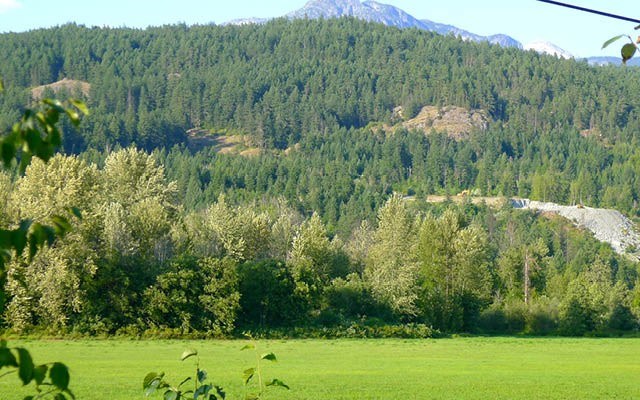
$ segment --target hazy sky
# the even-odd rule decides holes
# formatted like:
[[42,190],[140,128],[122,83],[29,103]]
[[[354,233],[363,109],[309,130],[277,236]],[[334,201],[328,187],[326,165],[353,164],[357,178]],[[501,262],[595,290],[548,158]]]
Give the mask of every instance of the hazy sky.
[[[406,11],[415,17],[453,25],[471,32],[484,35],[499,33],[507,34],[525,44],[535,40],[550,41],[579,57],[590,56],[618,55],[619,45],[608,51],[601,50],[602,43],[613,36],[624,33],[636,38],[640,31],[634,31],[635,24],[570,10],[532,0],[449,0],[443,1],[421,0],[379,0],[377,2],[391,4]],[[266,18],[280,16],[303,6],[307,0],[281,0],[275,1],[253,0],[142,0],[0,0],[0,32],[22,31],[74,22],[89,26],[142,27],[183,22],[191,24],[221,23],[235,18],[258,17]],[[592,0],[564,0],[565,2],[640,19],[640,6],[637,0],[618,0],[609,2]]]

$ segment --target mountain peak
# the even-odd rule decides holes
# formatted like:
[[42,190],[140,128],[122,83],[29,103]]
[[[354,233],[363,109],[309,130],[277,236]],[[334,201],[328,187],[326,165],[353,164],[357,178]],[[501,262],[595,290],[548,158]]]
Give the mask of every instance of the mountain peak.
[[[419,20],[397,7],[372,0],[309,0],[304,7],[286,14],[285,17],[291,19],[307,19],[351,17],[401,28],[416,28],[437,33],[443,35],[453,35],[467,41],[481,42],[485,41],[503,47],[513,47],[528,50],[533,50],[539,53],[551,55],[565,59],[571,59],[575,58],[572,54],[552,43],[544,41],[535,41],[523,46],[519,41],[505,34],[496,34],[488,36],[478,35],[451,25],[434,22],[427,19]],[[620,64],[620,59],[611,57],[590,57],[586,60],[593,65]],[[252,18],[244,18],[227,22],[222,25],[264,24],[268,19]],[[640,60],[632,59],[629,65],[640,65]]]
[[394,6],[370,0],[362,2],[358,0],[311,0],[302,8],[286,15],[289,18],[308,18],[312,19],[319,18],[336,18],[348,16],[399,28],[416,28],[434,32],[445,35],[453,34],[465,40],[480,41],[486,41],[506,47],[516,47],[521,48],[521,44],[516,40],[505,35],[495,35],[487,37],[474,34],[450,25],[439,24],[428,20],[419,20],[402,10]]
[[356,15],[361,13],[363,6],[359,0],[309,0],[302,9],[287,14],[288,17],[298,18],[302,17],[313,18],[326,17],[324,18],[338,17],[346,15]]

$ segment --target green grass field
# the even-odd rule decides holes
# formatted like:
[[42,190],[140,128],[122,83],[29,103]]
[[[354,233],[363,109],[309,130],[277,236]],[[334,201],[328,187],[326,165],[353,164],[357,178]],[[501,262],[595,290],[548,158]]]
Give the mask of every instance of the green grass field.
[[[259,345],[262,352],[273,351],[278,357],[278,363],[265,365],[265,378],[277,377],[291,386],[291,391],[275,388],[265,398],[274,399],[640,399],[640,339],[492,338],[456,338],[431,340],[317,340],[261,341]],[[32,353],[35,362],[64,361],[71,369],[71,386],[78,399],[100,400],[143,399],[142,380],[148,371],[165,371],[171,382],[177,382],[194,371],[193,359],[181,363],[178,359],[184,348],[196,348],[201,355],[201,365],[217,383],[226,388],[230,400],[243,398],[242,371],[255,363],[255,353],[239,350],[247,342],[239,341],[163,341],[107,340],[57,341],[35,340],[31,341],[9,341],[10,346],[26,346]],[[21,399],[24,393],[16,390],[19,385],[17,376],[9,375],[0,379],[0,399]]]

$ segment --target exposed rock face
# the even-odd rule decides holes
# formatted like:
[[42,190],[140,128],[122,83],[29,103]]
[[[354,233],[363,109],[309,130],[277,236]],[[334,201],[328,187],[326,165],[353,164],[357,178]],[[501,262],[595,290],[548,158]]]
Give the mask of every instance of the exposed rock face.
[[62,90],[66,90],[71,93],[80,93],[86,97],[90,96],[89,95],[91,85],[87,82],[65,78],[61,80],[50,84],[49,84],[36,87],[31,90],[32,98],[38,100],[42,98],[43,94],[46,89],[51,89],[55,94]]
[[[597,208],[582,206],[567,206],[549,202],[543,202],[520,198],[488,197],[462,195],[453,196],[446,196],[430,195],[425,199],[429,202],[439,203],[447,201],[452,201],[459,204],[465,201],[470,201],[475,204],[485,204],[495,208],[500,208],[508,201],[514,209],[538,211],[543,214],[555,214],[570,221],[577,227],[591,232],[597,240],[610,244],[614,251],[636,261],[640,261],[640,235],[636,229],[636,225],[632,221],[617,210]],[[406,200],[412,200],[416,197],[407,197]]]
[[579,206],[566,206],[550,203],[536,201],[532,201],[528,199],[512,199],[511,202],[514,208],[536,210],[555,213],[574,222],[578,226],[584,228],[592,232],[597,240],[609,243],[616,252],[620,254],[626,254],[635,260],[639,260],[637,250],[640,246],[640,236],[636,230],[632,221],[616,210],[595,208]]
[[261,148],[253,147],[249,135],[233,135],[215,134],[206,129],[194,128],[187,131],[187,143],[190,149],[197,150],[207,147],[213,147],[218,154],[232,154],[248,157],[259,156],[262,152]]
[[457,140],[467,139],[469,134],[475,131],[483,131],[488,128],[489,118],[486,112],[482,110],[470,110],[454,106],[439,107],[433,106],[424,106],[416,117],[401,123],[403,127],[410,130],[420,130],[427,134],[434,131],[447,133],[451,137]]

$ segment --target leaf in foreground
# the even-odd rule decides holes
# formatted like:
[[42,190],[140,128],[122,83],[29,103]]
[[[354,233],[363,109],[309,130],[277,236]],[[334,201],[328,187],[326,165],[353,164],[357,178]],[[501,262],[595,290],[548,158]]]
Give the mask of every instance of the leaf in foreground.
[[32,359],[29,353],[26,349],[22,348],[17,348],[16,351],[18,352],[19,366],[18,374],[20,378],[24,385],[30,383],[33,378],[33,374],[34,366]]
[[198,354],[196,349],[187,349],[182,353],[181,357],[181,361],[183,361],[189,358]]
[[637,49],[635,45],[636,44],[628,43],[622,47],[621,51],[621,55],[624,63],[626,64],[627,61],[632,58],[635,53]]
[[623,34],[614,37],[610,39],[605,42],[604,43],[601,49],[603,49],[605,48],[614,42],[625,36],[627,36]]
[[290,387],[282,381],[274,378],[271,382],[267,383],[266,386],[276,386],[285,388],[289,391]]
[[62,390],[67,390],[69,385],[70,377],[67,366],[59,362],[55,362],[52,366],[49,373],[51,380],[52,384],[58,388]]
[[254,368],[248,368],[250,369],[246,369],[243,373],[243,378],[245,385],[249,383],[249,382],[252,378],[254,376],[255,370]]

